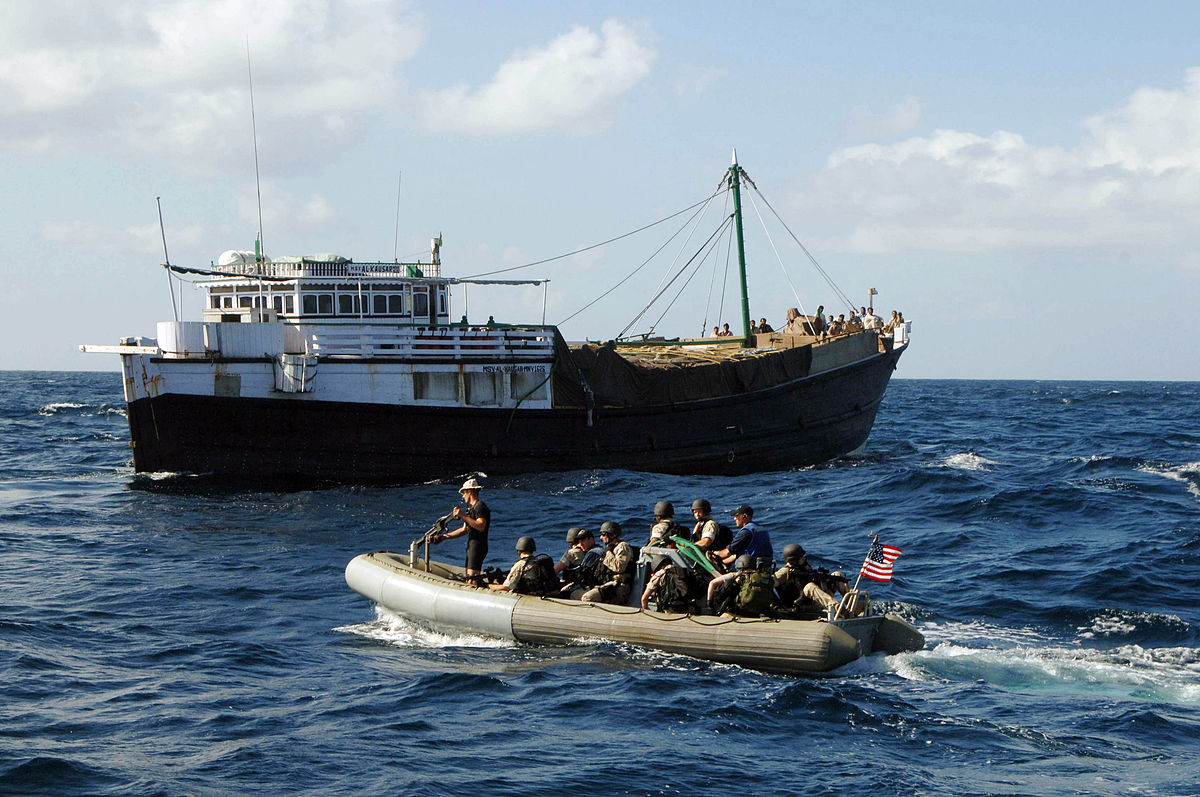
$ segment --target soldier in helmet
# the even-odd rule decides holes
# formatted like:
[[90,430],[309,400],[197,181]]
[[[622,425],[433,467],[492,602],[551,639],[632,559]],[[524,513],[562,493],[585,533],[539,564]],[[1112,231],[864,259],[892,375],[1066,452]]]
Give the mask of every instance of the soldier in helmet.
[[602,559],[603,570],[607,580],[584,593],[580,598],[585,601],[618,604],[624,604],[628,598],[632,587],[634,567],[635,563],[633,550],[630,545],[621,539],[622,531],[621,527],[617,522],[607,521],[602,524],[600,531],[601,538],[607,548]]
[[850,590],[849,585],[843,574],[838,571],[830,572],[813,568],[806,558],[806,551],[798,544],[792,543],[785,546],[782,553],[786,564],[775,573],[777,588],[784,609],[799,614],[811,614],[814,607],[824,611],[838,604],[832,593],[837,592],[844,594]]
[[518,559],[512,566],[507,576],[502,584],[488,584],[488,588],[496,591],[515,592],[521,594],[544,595],[556,590],[558,581],[553,571],[552,560],[543,554],[535,556],[536,544],[532,537],[522,536],[517,541],[515,546],[518,553]]
[[649,545],[665,544],[671,535],[687,536],[687,531],[674,522],[674,508],[672,502],[667,500],[657,501],[654,510],[656,523],[651,528]]
[[555,566],[555,572],[561,576],[564,570],[578,564],[579,556],[578,534],[584,529],[577,527],[571,527],[566,534],[566,540],[568,548]]
[[594,535],[590,530],[582,529],[576,535],[574,548],[568,552],[573,563],[561,572],[563,584],[560,596],[580,600],[587,590],[598,583],[594,577],[596,566],[600,563],[603,552],[595,542]]
[[466,511],[457,505],[452,509],[451,518],[463,520],[463,525],[459,528],[433,539],[434,543],[468,534],[465,569],[467,581],[481,587],[483,563],[488,551],[488,533],[490,529],[490,508],[479,497],[483,486],[473,476],[463,484],[459,491],[467,505]]
[[692,511],[695,522],[691,537],[692,541],[699,547],[714,551],[725,547],[725,545],[714,546],[718,542],[719,530],[719,524],[711,517],[712,507],[708,500],[700,498],[695,500],[692,505]]
[[774,588],[774,581],[769,569],[769,562],[764,562],[762,568],[749,554],[742,554],[736,559],[734,571],[715,577],[709,582],[707,595],[709,606],[717,613],[728,613],[746,616],[773,616],[779,605],[779,600]]

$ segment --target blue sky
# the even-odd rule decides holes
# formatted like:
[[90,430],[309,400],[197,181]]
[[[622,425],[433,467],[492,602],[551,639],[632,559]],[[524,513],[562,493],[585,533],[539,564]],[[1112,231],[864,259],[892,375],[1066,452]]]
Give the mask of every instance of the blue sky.
[[[0,159],[7,188],[0,202],[0,258],[7,288],[0,297],[0,369],[115,370],[116,358],[78,353],[77,343],[110,343],[125,335],[154,335],[154,323],[172,315],[154,198],[161,196],[172,262],[205,265],[227,249],[252,248],[257,222],[246,47],[253,67],[266,249],[271,256],[333,251],[359,260],[390,260],[395,249],[397,181],[402,172],[398,254],[417,255],[441,232],[445,273],[461,276],[542,259],[632,230],[702,199],[714,189],[734,149],[766,198],[856,305],[875,286],[878,310],[902,309],[914,323],[914,345],[901,364],[900,377],[1200,380],[1200,361],[1185,338],[1200,290],[1200,60],[1194,45],[1200,6],[1180,3],[839,3],[593,2],[149,2],[110,4],[9,0],[0,6]],[[752,215],[747,218],[752,314],[781,321],[788,305],[837,307],[836,297],[779,228],[770,229],[782,266]],[[548,321],[562,320],[632,270],[671,233],[663,231],[513,276],[548,277]],[[568,338],[609,338],[634,317],[669,265],[664,262],[563,326]],[[541,290],[472,288],[454,295],[454,313],[516,322],[541,320]],[[705,276],[699,276],[657,331],[691,336],[706,322],[737,321],[731,298],[718,313]],[[198,318],[200,292],[186,288],[185,315]]]

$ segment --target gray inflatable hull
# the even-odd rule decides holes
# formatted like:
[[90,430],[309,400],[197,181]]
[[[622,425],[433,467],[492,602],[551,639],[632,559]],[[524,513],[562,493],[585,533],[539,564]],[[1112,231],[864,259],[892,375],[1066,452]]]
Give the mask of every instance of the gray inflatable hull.
[[876,615],[834,622],[736,618],[729,616],[697,616],[644,611],[634,607],[598,604],[477,589],[451,578],[463,569],[431,560],[427,573],[423,559],[410,568],[407,555],[385,552],[358,555],[346,567],[346,581],[354,591],[393,611],[437,624],[456,627],[531,644],[562,644],[593,638],[618,641],[773,673],[792,674],[829,671],[873,652],[895,653],[923,648],[923,635],[895,615]]

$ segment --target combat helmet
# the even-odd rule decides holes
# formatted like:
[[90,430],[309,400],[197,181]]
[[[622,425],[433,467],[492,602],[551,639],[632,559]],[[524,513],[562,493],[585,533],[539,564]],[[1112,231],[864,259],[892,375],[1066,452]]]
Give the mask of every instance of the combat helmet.
[[536,544],[534,538],[527,536],[522,536],[517,541],[515,546],[517,551],[531,553],[536,550]]

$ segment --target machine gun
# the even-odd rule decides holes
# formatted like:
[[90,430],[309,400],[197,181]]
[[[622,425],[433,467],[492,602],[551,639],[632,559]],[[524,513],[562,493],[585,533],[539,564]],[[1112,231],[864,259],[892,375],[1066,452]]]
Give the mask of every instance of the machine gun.
[[443,539],[449,523],[452,518],[450,513],[437,519],[432,525],[428,531],[412,540],[409,547],[410,567],[416,568],[418,545],[424,544],[423,560],[425,573],[430,571],[429,549],[430,544],[437,544]]

